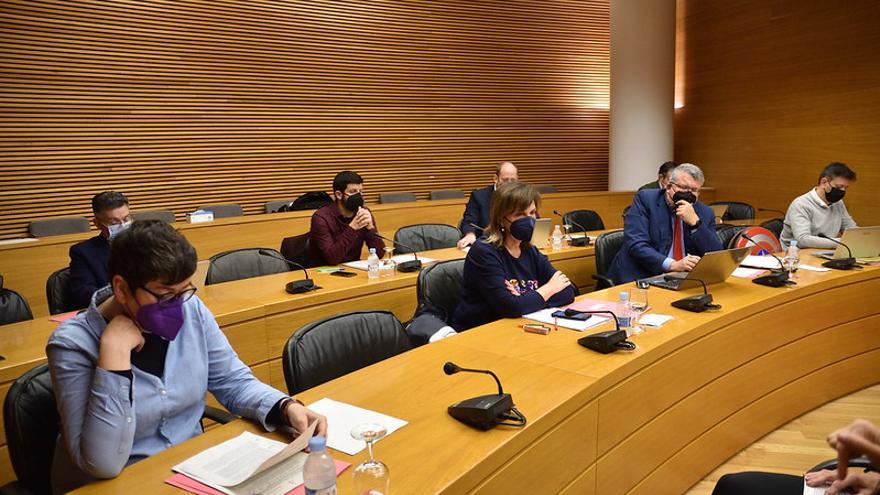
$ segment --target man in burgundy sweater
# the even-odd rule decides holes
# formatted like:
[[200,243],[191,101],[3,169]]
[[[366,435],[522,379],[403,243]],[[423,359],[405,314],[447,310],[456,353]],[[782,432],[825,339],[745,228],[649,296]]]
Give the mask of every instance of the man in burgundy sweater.
[[374,217],[364,205],[362,194],[363,188],[363,179],[355,172],[345,171],[339,173],[334,179],[333,186],[335,202],[317,210],[311,218],[310,241],[310,256],[313,263],[321,265],[335,265],[346,262],[359,260],[364,241],[370,249],[374,247],[380,259],[384,254],[385,245],[378,235]]

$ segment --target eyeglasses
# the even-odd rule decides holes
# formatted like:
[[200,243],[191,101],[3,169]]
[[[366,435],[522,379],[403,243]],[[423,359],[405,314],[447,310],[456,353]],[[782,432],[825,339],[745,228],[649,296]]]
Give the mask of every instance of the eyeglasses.
[[683,186],[678,184],[678,183],[670,181],[669,184],[673,185],[674,186],[680,190],[694,193],[695,194],[699,194],[700,192],[700,188],[692,188]]
[[142,286],[140,288],[152,295],[157,299],[157,303],[161,306],[167,306],[179,298],[182,304],[191,299],[198,289],[191,284],[186,288],[178,293],[170,292],[162,294],[158,294]]

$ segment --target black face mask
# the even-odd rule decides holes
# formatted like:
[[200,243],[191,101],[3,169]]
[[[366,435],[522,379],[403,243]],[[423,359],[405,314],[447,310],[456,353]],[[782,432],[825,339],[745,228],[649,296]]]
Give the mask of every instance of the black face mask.
[[364,201],[362,196],[359,192],[348,196],[344,201],[344,205],[347,210],[353,212],[357,212],[358,209],[364,205]]
[[845,191],[838,188],[832,187],[831,190],[825,193],[825,198],[829,204],[833,204],[843,199],[845,195]]
[[679,191],[673,194],[672,200],[673,204],[677,204],[678,201],[683,200],[691,204],[695,203],[697,200],[696,196],[693,192],[687,191]]

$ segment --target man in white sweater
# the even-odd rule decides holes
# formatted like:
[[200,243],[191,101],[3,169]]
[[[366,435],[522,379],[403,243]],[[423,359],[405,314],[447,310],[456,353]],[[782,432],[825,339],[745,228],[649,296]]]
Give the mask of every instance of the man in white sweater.
[[786,213],[785,222],[780,238],[785,247],[795,239],[799,248],[813,248],[834,249],[838,245],[830,240],[820,237],[819,233],[829,237],[839,237],[843,231],[858,226],[849,214],[842,200],[850,184],[856,180],[856,173],[843,163],[835,162],[825,167],[819,178],[818,185],[806,193],[796,198],[790,205]]

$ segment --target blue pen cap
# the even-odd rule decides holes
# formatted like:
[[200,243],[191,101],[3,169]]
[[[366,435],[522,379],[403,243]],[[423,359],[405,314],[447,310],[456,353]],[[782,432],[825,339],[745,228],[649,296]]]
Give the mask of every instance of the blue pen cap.
[[326,447],[326,438],[323,436],[317,435],[310,438],[308,446],[311,451],[316,452],[324,451]]

